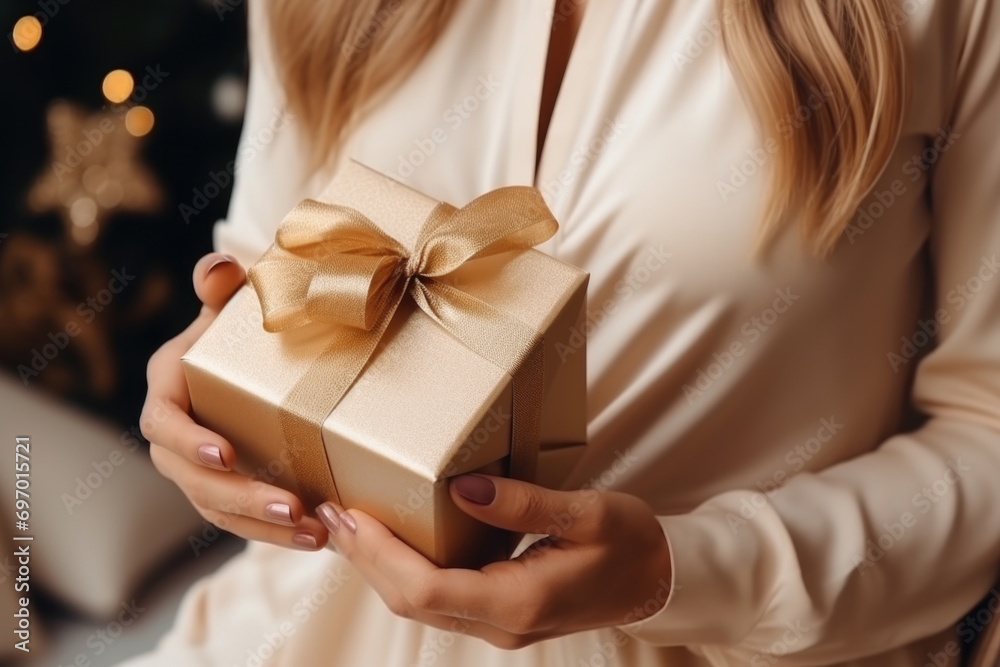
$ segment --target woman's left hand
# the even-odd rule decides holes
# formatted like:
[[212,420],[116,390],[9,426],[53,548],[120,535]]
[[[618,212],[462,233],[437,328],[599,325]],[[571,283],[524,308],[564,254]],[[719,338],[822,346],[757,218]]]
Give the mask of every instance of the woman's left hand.
[[451,497],[460,509],[487,524],[514,531],[551,535],[513,559],[488,564],[479,570],[439,568],[394,536],[385,526],[364,512],[324,503],[316,512],[329,530],[332,544],[361,572],[395,614],[446,630],[474,635],[500,648],[515,649],[552,637],[594,628],[630,624],[662,608],[670,589],[671,571],[669,549],[663,531],[648,504],[636,497],[617,492],[577,491],[554,491],[533,484],[483,475],[463,475],[450,482]]

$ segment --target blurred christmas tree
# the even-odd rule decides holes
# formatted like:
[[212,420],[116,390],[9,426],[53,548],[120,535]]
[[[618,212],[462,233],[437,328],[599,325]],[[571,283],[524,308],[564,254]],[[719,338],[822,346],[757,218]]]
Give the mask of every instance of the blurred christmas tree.
[[[199,309],[190,287],[191,268],[199,256],[211,249],[211,225],[226,214],[232,184],[205,189],[235,155],[245,97],[246,29],[243,0],[198,1],[194,0],[5,0],[0,7],[0,23],[8,39],[0,48],[0,129],[4,151],[0,187],[0,365],[30,385],[44,387],[128,425],[135,424],[145,391],[145,361],[158,344],[184,327]],[[196,215],[180,216],[197,199]]]

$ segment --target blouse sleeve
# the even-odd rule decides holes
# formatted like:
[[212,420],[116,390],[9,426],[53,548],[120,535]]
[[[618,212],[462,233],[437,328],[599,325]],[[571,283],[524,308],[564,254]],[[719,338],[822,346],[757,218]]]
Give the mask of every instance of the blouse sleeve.
[[302,137],[297,119],[286,107],[285,98],[277,73],[270,40],[266,1],[251,0],[248,4],[249,25],[250,75],[244,123],[236,157],[230,168],[234,175],[234,187],[226,220],[219,221],[214,228],[214,244],[217,250],[232,254],[246,266],[258,258],[272,242],[277,227],[287,212],[308,195],[309,181],[307,160],[308,152]]
[[782,666],[825,664],[876,654],[952,627],[988,593],[1000,563],[1000,243],[1000,2],[975,0],[961,47],[949,118],[954,144],[939,157],[928,183],[933,224],[929,242],[938,312],[945,311],[937,346],[917,367],[911,400],[929,418],[919,430],[893,436],[871,452],[814,474],[800,474],[757,505],[751,519],[744,510],[752,492],[736,490],[717,495],[688,514],[658,517],[670,545],[674,569],[672,587],[664,607],[648,619],[621,626],[626,633],[656,645],[694,645],[714,664],[771,664],[772,648],[779,646]]

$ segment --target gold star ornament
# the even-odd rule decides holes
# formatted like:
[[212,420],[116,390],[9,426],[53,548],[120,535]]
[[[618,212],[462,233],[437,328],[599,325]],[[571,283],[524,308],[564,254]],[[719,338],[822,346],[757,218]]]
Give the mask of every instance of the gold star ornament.
[[140,137],[152,130],[152,113],[144,107],[114,107],[110,110],[89,114],[81,107],[65,102],[56,102],[51,105],[47,114],[47,124],[51,147],[50,163],[42,172],[28,193],[28,206],[34,213],[57,212],[63,220],[69,238],[81,249],[97,239],[110,216],[116,212],[151,214],[160,211],[164,201],[163,191],[154,175],[139,159]]

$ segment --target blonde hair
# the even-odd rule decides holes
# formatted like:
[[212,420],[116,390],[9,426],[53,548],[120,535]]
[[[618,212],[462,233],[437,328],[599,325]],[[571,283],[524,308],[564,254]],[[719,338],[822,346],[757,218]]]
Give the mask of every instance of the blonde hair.
[[[777,143],[758,229],[758,248],[767,244],[794,213],[799,218],[802,232],[818,255],[831,253],[859,204],[875,184],[893,152],[905,108],[904,53],[893,0],[720,0],[723,42],[731,70],[754,115],[760,133]],[[314,168],[328,163],[363,113],[413,69],[445,28],[459,0],[272,0],[269,4],[272,38],[289,105],[312,138]],[[809,118],[790,131],[788,120],[808,104]],[[823,102],[812,104],[818,92]]]

